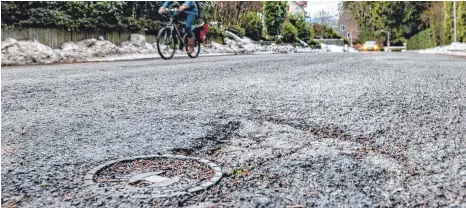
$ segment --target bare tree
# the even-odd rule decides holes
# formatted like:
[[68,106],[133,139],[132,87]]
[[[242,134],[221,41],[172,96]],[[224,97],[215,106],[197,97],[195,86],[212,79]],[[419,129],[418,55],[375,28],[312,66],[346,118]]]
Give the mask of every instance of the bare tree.
[[216,1],[214,8],[214,20],[222,22],[222,24],[227,25],[231,25],[238,24],[241,16],[245,13],[249,11],[261,12],[264,4],[264,2],[256,1]]
[[319,11],[317,15],[317,18],[320,19],[320,24],[325,25],[329,24],[329,23],[331,19],[331,14],[327,11],[323,9]]

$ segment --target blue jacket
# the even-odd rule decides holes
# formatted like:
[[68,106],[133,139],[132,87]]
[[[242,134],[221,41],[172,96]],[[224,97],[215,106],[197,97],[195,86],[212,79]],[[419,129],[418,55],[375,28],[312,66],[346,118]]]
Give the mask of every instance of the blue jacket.
[[[184,1],[178,2],[180,5],[185,4],[189,7],[183,11],[185,12],[185,13],[194,15],[198,16],[198,12],[197,3],[196,5],[195,1]],[[162,6],[163,8],[167,8],[169,4],[172,1],[165,1]]]

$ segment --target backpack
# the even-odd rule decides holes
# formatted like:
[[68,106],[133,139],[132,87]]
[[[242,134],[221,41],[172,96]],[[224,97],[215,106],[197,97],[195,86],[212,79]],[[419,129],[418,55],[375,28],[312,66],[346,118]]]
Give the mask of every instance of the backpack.
[[204,43],[206,39],[209,28],[209,24],[205,23],[203,26],[195,28],[194,33],[196,37],[196,39],[202,43]]
[[209,28],[209,27],[208,23],[205,23],[202,28],[200,32],[199,40],[202,42],[205,42],[206,38]]

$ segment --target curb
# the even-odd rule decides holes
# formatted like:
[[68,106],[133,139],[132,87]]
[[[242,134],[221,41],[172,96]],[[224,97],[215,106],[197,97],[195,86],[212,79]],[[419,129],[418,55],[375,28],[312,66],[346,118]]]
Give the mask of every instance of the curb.
[[[86,61],[78,62],[74,62],[77,63],[100,62],[104,62],[125,61],[147,60],[157,59],[161,59],[161,57],[157,54],[154,55],[150,54],[143,54],[145,55],[141,55],[133,57],[124,56],[120,56],[97,58],[92,58]],[[221,53],[205,54],[201,54],[197,57],[202,57],[223,56],[228,56],[247,55],[259,55],[278,54],[282,54],[303,53],[317,53],[317,51],[303,52],[296,52],[292,51],[292,52],[264,52],[242,53]],[[176,54],[175,53],[174,58],[189,58],[188,55],[182,54]],[[56,63],[59,64],[61,63]]]
[[[58,65],[69,64],[81,64],[88,63],[109,62],[130,61],[147,60],[163,59],[156,53],[153,54],[138,54],[118,56],[114,56],[100,57],[90,58],[84,61],[68,62],[62,62],[46,64],[40,64],[18,65],[2,65],[2,67],[8,68],[13,67],[36,66]],[[203,57],[224,56],[248,55],[257,55],[280,54],[304,53],[317,53],[317,51],[303,52],[296,52],[292,51],[293,52],[264,52],[242,53],[223,53],[205,54],[201,54],[197,57]],[[175,54],[173,58],[189,58],[188,55],[182,54]]]

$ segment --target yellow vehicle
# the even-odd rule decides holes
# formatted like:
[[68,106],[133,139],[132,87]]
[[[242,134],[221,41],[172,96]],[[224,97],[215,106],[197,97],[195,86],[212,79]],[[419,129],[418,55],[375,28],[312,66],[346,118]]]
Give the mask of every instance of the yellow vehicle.
[[377,44],[376,41],[366,41],[363,46],[363,48],[362,46],[363,51],[378,51],[383,49],[383,47]]

